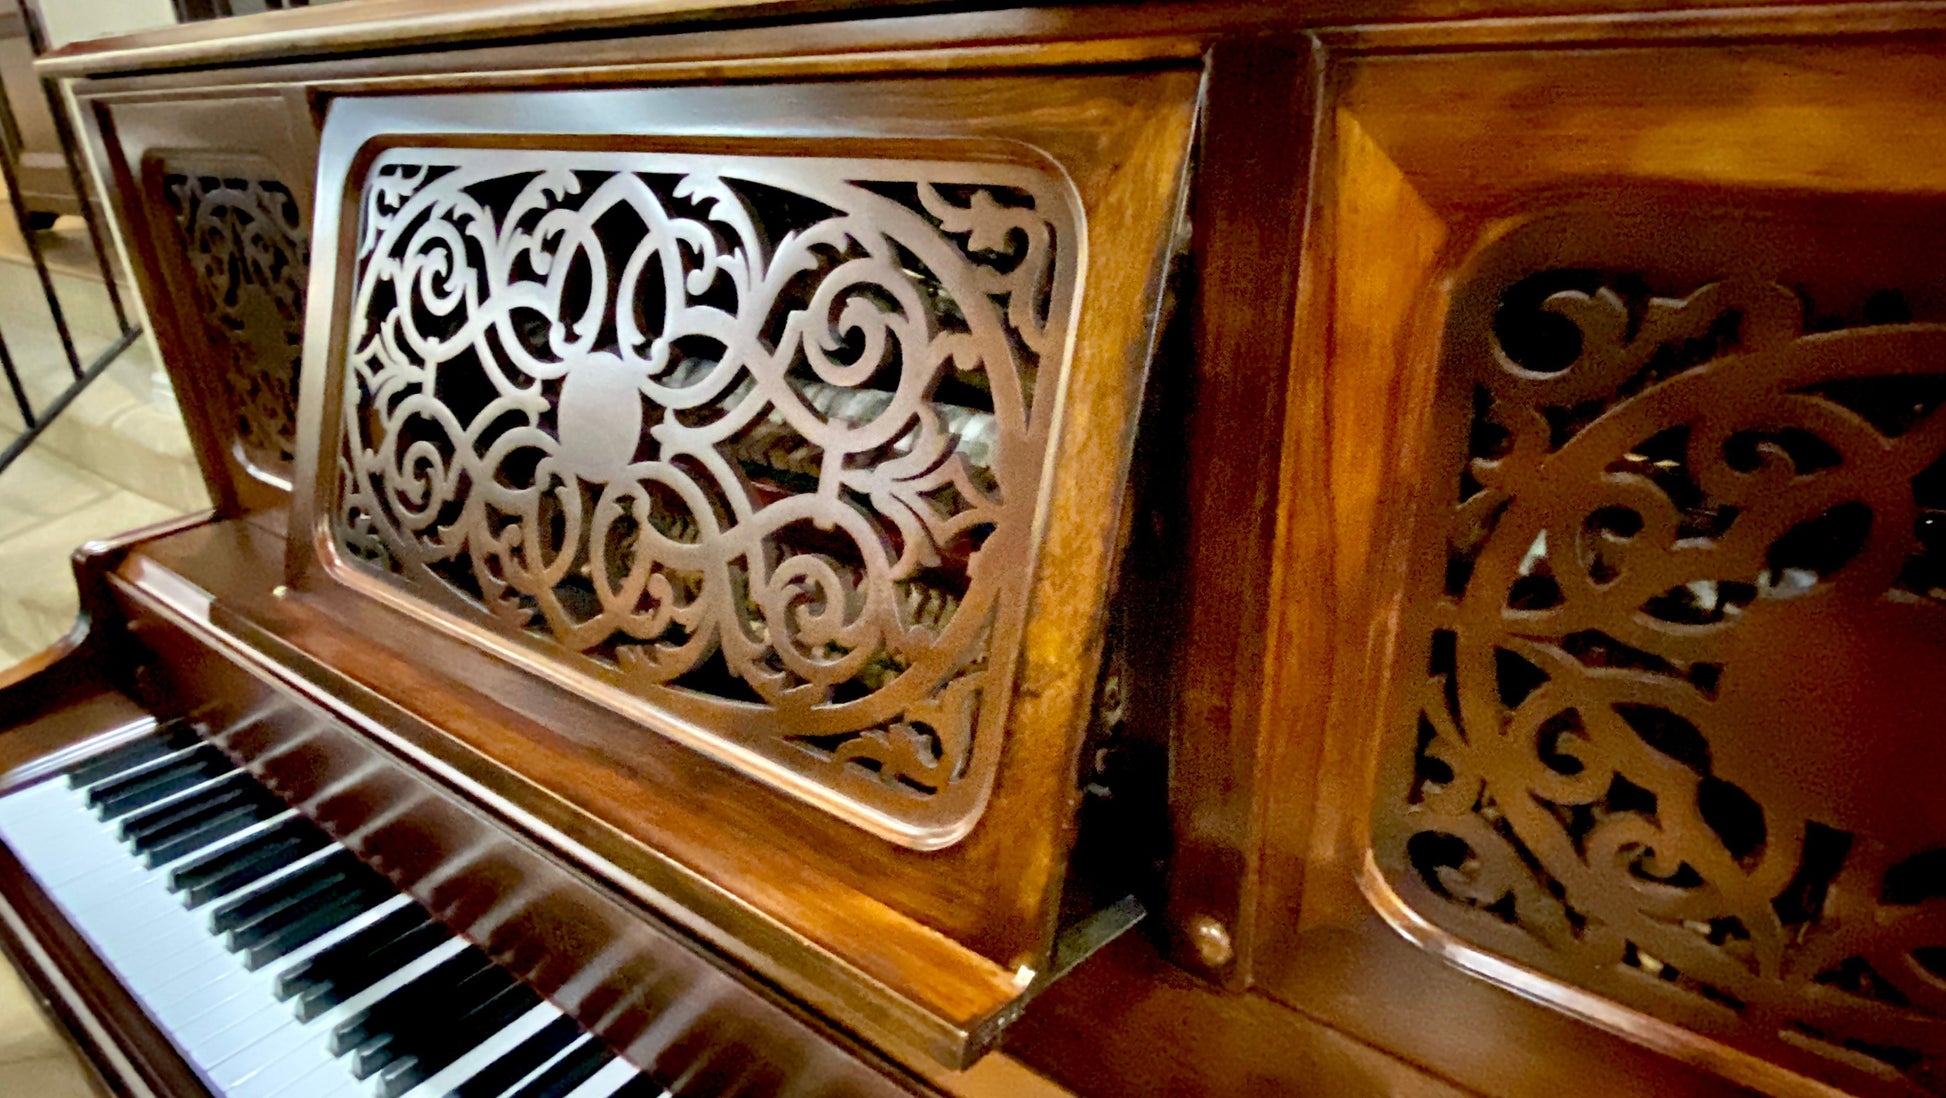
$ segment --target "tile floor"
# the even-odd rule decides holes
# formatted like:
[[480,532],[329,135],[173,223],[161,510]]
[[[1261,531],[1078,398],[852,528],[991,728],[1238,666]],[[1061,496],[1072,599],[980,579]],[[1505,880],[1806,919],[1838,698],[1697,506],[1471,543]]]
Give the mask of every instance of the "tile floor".
[[85,1069],[64,1037],[58,1033],[33,996],[11,967],[0,963],[0,1093],[13,1098],[91,1098],[96,1095],[91,1074]]

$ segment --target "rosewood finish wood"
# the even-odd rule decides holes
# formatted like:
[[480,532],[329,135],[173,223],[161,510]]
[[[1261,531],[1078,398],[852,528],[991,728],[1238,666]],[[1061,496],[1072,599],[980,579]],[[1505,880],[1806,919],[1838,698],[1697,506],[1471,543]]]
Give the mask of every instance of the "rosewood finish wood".
[[308,275],[308,217],[301,202],[268,161],[247,158],[172,156],[151,161],[150,172],[175,223],[175,242],[192,277],[189,294],[204,319],[204,334],[215,356],[212,372],[223,396],[224,422],[241,465],[259,477],[289,484],[294,464],[296,404],[305,287]]
[[[1931,682],[1946,625],[1931,534],[1945,437],[1935,415],[1946,336],[1922,273],[1912,294],[1886,286],[1939,229],[1935,208],[1753,202],[1723,210],[1699,195],[1654,221],[1595,207],[1540,220],[1504,238],[1463,277],[1452,308],[1435,442],[1458,503],[1440,551],[1422,548],[1407,629],[1397,690],[1418,698],[1394,711],[1376,797],[1375,858],[1403,899],[1430,921],[1704,1032],[1723,1033],[1781,1060],[1800,1050],[1927,1080],[1935,1074],[1936,849],[1946,832],[1930,808],[1932,732],[1942,724]],[[1713,269],[1713,282],[1677,290],[1674,271]],[[1486,914],[1498,926],[1461,928],[1455,906]]]

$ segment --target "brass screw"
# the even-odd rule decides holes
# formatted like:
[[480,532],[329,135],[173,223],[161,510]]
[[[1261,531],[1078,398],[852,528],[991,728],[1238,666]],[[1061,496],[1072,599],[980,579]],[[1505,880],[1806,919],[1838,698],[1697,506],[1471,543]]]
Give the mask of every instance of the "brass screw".
[[1194,916],[1188,923],[1187,931],[1198,959],[1209,969],[1219,969],[1230,963],[1234,956],[1234,949],[1229,931],[1218,919],[1206,914]]

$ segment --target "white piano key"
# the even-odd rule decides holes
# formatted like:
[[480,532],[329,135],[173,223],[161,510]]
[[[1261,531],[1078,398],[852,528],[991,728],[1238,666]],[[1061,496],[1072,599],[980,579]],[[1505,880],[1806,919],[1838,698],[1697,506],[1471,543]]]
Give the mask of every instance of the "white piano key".
[[[413,906],[410,897],[400,895],[388,899],[376,907],[349,920],[263,968],[273,981],[285,971],[402,908]],[[228,978],[232,970],[241,968],[241,957],[225,953],[233,962],[215,970],[193,970],[158,985],[148,998],[151,1003],[166,1006],[185,1000],[194,1001],[207,994],[210,986]]]
[[[331,1028],[336,1022],[325,1022],[331,1013],[310,1022],[300,1022],[288,1004],[278,1010],[268,1010],[263,1005],[277,1001],[272,989],[283,966],[268,966],[262,970],[243,973],[243,997],[254,1002],[260,1015],[278,1019],[278,1024],[238,1025],[203,1044],[199,1056],[211,1065],[219,1086],[233,1086],[301,1047],[313,1047],[328,1058],[325,1043],[331,1041]],[[425,961],[421,959],[398,971],[407,971]],[[464,946],[452,937],[445,944]]]
[[[213,1090],[226,1098],[369,1098],[372,1084],[352,1077],[350,1059],[329,1054],[331,1032],[470,947],[447,933],[413,958],[307,1024],[296,1020],[293,1004],[275,999],[277,977],[414,903],[408,896],[390,896],[251,973],[211,928],[211,913],[224,903],[273,886],[341,851],[334,843],[304,854],[194,911],[167,884],[173,868],[200,856],[236,848],[297,816],[289,809],[150,869],[120,831],[129,814],[104,822],[87,803],[87,791],[54,779],[0,797],[0,841],[4,841]],[[477,1074],[562,1015],[556,1007],[541,1003],[461,1055],[411,1092],[412,1098],[430,1098]],[[619,1061],[607,1065],[575,1090],[576,1098],[605,1098],[636,1075]],[[184,802],[235,776],[233,771],[156,801],[156,806]],[[584,1034],[513,1086],[524,1086],[591,1040]],[[112,781],[189,756],[192,747],[117,774]]]
[[[238,1040],[268,1033],[263,1023],[246,1025],[251,1013],[297,1024],[293,1009],[275,1000],[274,985],[282,966],[270,966],[252,973],[243,968],[240,958],[218,948],[228,963],[225,977],[205,990],[204,994],[179,1000],[184,1016],[171,1034],[182,1045],[232,1053]],[[431,967],[426,959],[445,950],[455,952],[463,943],[451,937],[372,986],[383,987],[403,974]],[[268,1009],[266,1004],[275,1004],[277,1009]]]
[[617,1057],[606,1064],[569,1093],[565,1098],[607,1098],[623,1086],[637,1078],[640,1073],[633,1065]]
[[295,1050],[312,1044],[302,1025],[289,1013],[263,1009],[262,1001],[250,996],[251,1014],[247,1020],[194,1043],[184,1038],[183,1047],[201,1064],[208,1065],[209,1078],[224,1092],[239,1079]]
[[99,824],[80,801],[80,792],[69,790],[57,781],[47,781],[0,799],[0,830],[19,859],[33,870],[35,878],[50,892],[65,883],[127,863],[126,852],[99,833]]
[[316,1043],[307,1043],[290,1050],[288,1054],[237,1078],[225,1086],[225,1098],[352,1098],[363,1095],[362,1083],[351,1075],[347,1063],[342,1059],[331,1057],[325,1049]]
[[[211,1066],[212,1079],[229,1094],[320,1098],[361,1093],[345,1062],[331,1056],[326,1047],[330,1031],[323,1018],[308,1024],[296,1023],[290,1003],[276,1002],[270,990],[279,974],[413,902],[407,896],[396,896],[344,923],[248,977],[263,977],[246,993],[255,997],[259,1009],[292,1020],[293,1026],[278,1028],[223,1062]],[[227,972],[220,983],[234,982],[235,976]]]

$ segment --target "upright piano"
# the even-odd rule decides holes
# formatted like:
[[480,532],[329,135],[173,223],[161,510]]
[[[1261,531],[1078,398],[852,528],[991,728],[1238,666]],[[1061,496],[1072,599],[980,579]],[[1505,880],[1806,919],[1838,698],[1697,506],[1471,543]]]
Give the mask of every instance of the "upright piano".
[[1946,1081],[1946,7],[1925,1],[1409,0],[1063,6],[680,0],[360,0],[74,44],[38,63],[68,104],[195,442],[214,508],[76,551],[82,614],[66,641],[0,677],[0,939],[112,1094],[469,1096],[1942,1094]]

